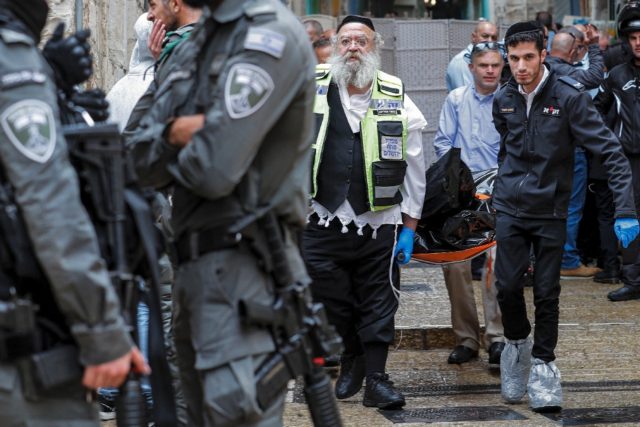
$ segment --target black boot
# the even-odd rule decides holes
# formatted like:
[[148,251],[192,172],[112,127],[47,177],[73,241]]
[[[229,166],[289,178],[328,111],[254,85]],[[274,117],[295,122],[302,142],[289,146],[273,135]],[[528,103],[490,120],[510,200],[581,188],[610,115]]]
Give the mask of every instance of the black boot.
[[365,360],[364,355],[355,356],[351,355],[342,355],[340,361],[340,373],[335,385],[335,394],[337,399],[346,399],[358,393],[362,387],[363,382],[365,375]]
[[630,286],[626,285],[614,291],[611,291],[608,295],[608,299],[611,301],[625,301],[629,300],[640,299],[640,287],[636,286]]
[[403,407],[405,404],[404,396],[393,387],[393,382],[389,380],[389,375],[384,373],[373,373],[375,374],[368,375],[364,394],[363,405],[369,407],[376,407],[382,409],[397,409]]

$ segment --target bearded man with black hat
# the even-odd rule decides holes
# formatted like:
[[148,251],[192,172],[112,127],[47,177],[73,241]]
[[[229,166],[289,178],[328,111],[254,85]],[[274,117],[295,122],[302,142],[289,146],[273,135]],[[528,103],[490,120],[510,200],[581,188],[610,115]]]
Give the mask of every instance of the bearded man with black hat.
[[402,253],[404,263],[408,262],[412,252],[414,231],[421,212],[426,188],[421,131],[427,125],[424,117],[405,93],[401,80],[381,71],[379,51],[382,41],[369,18],[348,15],[338,27],[334,41],[334,54],[327,64],[318,65],[316,69],[316,97],[314,110],[317,119],[316,136],[313,151],[311,201],[312,213],[303,237],[303,255],[311,277],[313,297],[325,305],[330,321],[342,336],[345,347],[335,391],[337,398],[344,399],[355,395],[367,377],[363,405],[388,409],[405,406],[404,396],[395,390],[385,371],[388,347],[394,338],[394,318],[398,305],[395,289],[399,286],[398,254]]
[[[498,297],[507,342],[500,363],[502,396],[509,403],[519,402],[528,390],[529,404],[534,411],[559,411],[562,405],[562,393],[559,370],[554,363],[558,332],[561,257],[565,238],[567,210],[572,186],[574,151],[576,144],[601,157],[609,176],[609,185],[614,197],[616,212],[615,233],[625,247],[637,236],[639,230],[633,196],[630,167],[615,136],[604,124],[583,85],[568,77],[559,76],[544,65],[546,53],[541,28],[533,21],[514,24],[508,30],[505,37],[508,61],[513,77],[495,96],[493,108],[494,123],[501,139],[498,161],[499,166],[492,201],[496,214],[496,231],[497,251],[495,268]],[[536,269],[533,281],[535,312],[535,327],[533,344],[528,337],[532,329],[526,314],[522,277],[528,267],[531,246],[536,258]]]
[[139,371],[149,372],[144,359],[133,343],[120,315],[119,303],[100,253],[94,229],[80,200],[77,176],[70,164],[61,126],[53,71],[37,47],[48,13],[48,3],[44,0],[0,0],[0,421],[0,425],[99,426],[98,411],[90,391],[99,387],[120,386],[133,365]]
[[[640,2],[633,1],[624,5],[617,18],[617,24],[618,34],[623,43],[627,43],[632,57],[627,61],[612,68],[600,86],[594,101],[596,107],[604,117],[613,109],[614,113],[613,130],[618,136],[624,152],[630,163],[633,176],[633,192],[636,205],[636,209],[640,209],[640,141],[638,137],[640,130],[640,94],[638,90],[638,75],[640,71]],[[622,287],[609,293],[607,298],[612,301],[622,301],[640,299],[640,252],[638,240],[634,240],[630,246],[622,249]]]

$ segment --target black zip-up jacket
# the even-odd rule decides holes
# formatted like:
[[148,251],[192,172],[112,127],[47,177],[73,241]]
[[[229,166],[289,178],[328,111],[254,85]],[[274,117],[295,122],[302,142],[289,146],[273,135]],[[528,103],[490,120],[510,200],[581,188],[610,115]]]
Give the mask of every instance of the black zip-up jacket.
[[594,104],[604,118],[616,102],[616,106],[613,130],[623,147],[626,154],[640,155],[640,67],[636,66],[632,61],[615,66],[601,84],[597,95],[594,100]]
[[499,90],[494,99],[493,110],[494,123],[501,137],[501,145],[498,157],[499,167],[494,189],[493,206],[497,211],[523,218],[556,219],[566,218],[572,186],[574,154],[576,144],[595,154],[600,154],[609,175],[609,184],[614,196],[617,217],[636,217],[630,167],[615,136],[603,123],[588,94],[581,90],[582,85],[568,77],[560,77],[552,71],[533,100],[530,112],[527,118],[525,97],[519,93],[517,83],[512,79]]

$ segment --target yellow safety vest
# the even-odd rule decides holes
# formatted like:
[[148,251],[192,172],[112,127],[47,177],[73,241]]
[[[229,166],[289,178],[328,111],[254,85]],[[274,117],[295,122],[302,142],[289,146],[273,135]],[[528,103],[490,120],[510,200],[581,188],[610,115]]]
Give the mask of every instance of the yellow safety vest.
[[[394,76],[378,71],[373,85],[370,105],[365,116],[360,124],[361,137],[365,167],[365,174],[370,211],[378,211],[390,208],[400,203],[402,199],[399,189],[404,180],[406,169],[406,150],[408,127],[407,113],[404,107],[404,93],[402,81]],[[315,197],[317,190],[317,176],[322,159],[323,148],[327,133],[330,113],[327,97],[331,76],[331,65],[319,64],[316,68],[316,93],[313,113],[322,117],[321,125],[316,130],[317,136],[312,148],[313,163],[311,189],[311,196]]]

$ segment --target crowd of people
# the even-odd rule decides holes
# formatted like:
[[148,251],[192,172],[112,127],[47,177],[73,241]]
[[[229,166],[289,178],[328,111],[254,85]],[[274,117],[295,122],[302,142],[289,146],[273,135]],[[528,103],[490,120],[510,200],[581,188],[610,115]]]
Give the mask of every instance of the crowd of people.
[[[405,90],[401,78],[382,71],[380,53],[383,41],[370,18],[350,14],[331,30],[312,20],[301,22],[279,1],[149,0],[148,11],[135,22],[136,41],[127,75],[108,92],[112,122],[117,123],[139,185],[148,188],[156,222],[164,237],[159,259],[161,318],[177,410],[175,425],[220,426],[281,426],[286,383],[268,382],[281,377],[286,355],[268,320],[248,323],[247,307],[262,307],[270,315],[282,272],[323,306],[343,345],[334,393],[338,401],[354,396],[364,387],[362,405],[384,409],[401,409],[407,402],[385,369],[393,337],[401,270],[410,260],[428,186],[422,137],[427,121]],[[589,23],[557,28],[548,12],[510,26],[501,41],[495,24],[481,20],[471,35],[471,42],[443,69],[448,91],[432,143],[438,159],[457,147],[471,172],[497,169],[491,204],[495,218],[495,245],[480,265],[486,330],[482,335],[471,281],[477,273],[471,260],[443,266],[456,344],[447,363],[462,364],[476,358],[484,347],[491,367],[500,369],[502,397],[512,404],[528,396],[531,409],[544,413],[562,408],[562,389],[554,352],[558,339],[560,279],[579,278],[624,285],[607,296],[613,302],[640,298],[640,259],[637,212],[640,207],[640,149],[636,148],[637,71],[640,66],[640,5],[630,2],[618,17],[619,53],[604,55],[599,30]],[[132,370],[149,376],[147,336],[155,305],[144,299],[136,308],[139,350],[131,337],[101,253],[101,243],[82,204],[78,179],[70,163],[62,130],[68,105],[89,123],[107,120],[105,93],[78,89],[91,73],[88,31],[65,37],[61,28],[41,51],[37,48],[48,11],[47,0],[0,1],[0,224],[3,238],[0,242],[0,425],[13,425],[26,419],[54,425],[96,425],[98,403],[102,420],[115,417],[120,386]],[[46,359],[63,345],[78,348],[72,361],[83,372],[63,384],[45,385],[24,361]],[[577,242],[587,191],[594,192],[599,226],[600,266],[589,266]],[[10,322],[20,298],[37,302],[35,333]],[[524,299],[525,276],[533,287],[535,326],[530,324]],[[18,249],[26,251],[43,274],[35,276],[21,269]],[[141,381],[149,410],[157,405],[150,382]],[[275,235],[266,233],[264,218],[273,220]]]
[[[541,11],[533,21],[499,41],[498,29],[493,23],[481,20],[471,34],[471,43],[451,59],[444,76],[449,93],[442,108],[433,145],[437,159],[443,157],[453,146],[461,149],[461,158],[473,173],[500,167],[493,204],[497,213],[496,246],[486,257],[442,266],[451,306],[451,318],[456,344],[448,359],[448,363],[463,364],[477,357],[481,346],[486,349],[490,367],[501,366],[505,400],[519,401],[529,386],[531,407],[546,410],[561,406],[560,372],[553,362],[557,336],[559,279],[592,279],[600,283],[624,284],[607,296],[612,302],[639,298],[635,269],[635,243],[627,237],[637,232],[633,201],[629,170],[624,171],[624,178],[610,176],[607,172],[619,172],[630,164],[633,176],[637,176],[631,144],[624,142],[623,129],[629,136],[634,126],[630,107],[619,107],[623,96],[607,86],[610,70],[620,71],[630,61],[637,10],[633,5],[622,13],[619,30],[623,55],[607,54],[609,35],[586,23],[563,27],[554,23],[550,13]],[[371,365],[369,326],[357,333],[349,332],[354,324],[348,322],[338,331],[347,338],[335,394],[340,400],[358,392]],[[326,245],[349,268],[366,264],[361,260],[351,263],[339,250],[349,237],[349,225],[361,230],[363,223],[377,229],[369,216],[361,217],[356,208],[345,213],[338,203],[328,204],[314,196],[308,232],[317,226],[343,230],[341,245]],[[339,265],[332,264],[332,274],[318,278],[307,255],[315,295],[325,303],[337,324],[352,317],[339,301],[335,286],[321,286],[325,279],[338,284]],[[583,251],[577,240],[588,190],[597,207],[587,214],[597,217],[599,235],[585,244],[597,247],[597,259],[590,258],[595,250]],[[530,330],[521,290],[524,282],[534,287],[536,328],[533,342],[527,340]],[[471,279],[482,277],[487,286],[482,286],[485,330],[481,335]],[[367,310],[377,305],[360,294],[357,277],[346,288],[355,294],[346,298],[356,309],[366,302]],[[325,43],[318,21],[304,21],[314,48]],[[503,110],[498,109],[501,84],[504,92],[513,87],[517,89]],[[350,98],[341,93],[342,106],[351,113],[358,92],[352,89]],[[533,97],[549,85],[558,99]],[[312,241],[304,250],[314,255],[325,246]],[[616,90],[630,90],[632,77],[618,83]],[[339,70],[340,63],[330,60],[332,73]],[[409,115],[412,102],[405,93],[405,105]],[[365,135],[366,116],[363,112],[361,135]],[[351,343],[354,334],[360,338],[360,347]],[[528,118],[530,109],[538,107],[541,111]],[[594,144],[595,139],[606,139],[608,145]],[[323,55],[316,50],[319,63],[326,63]],[[586,94],[576,98],[569,88]],[[525,108],[513,103],[525,98]],[[527,360],[525,368],[513,360]],[[629,93],[625,106],[634,104]],[[399,206],[406,210],[407,195]],[[512,119],[526,124],[514,127]],[[622,198],[621,188],[626,188],[627,198]],[[622,254],[618,247],[618,238],[623,242]],[[334,187],[330,194],[344,194]],[[562,140],[563,149],[553,146]],[[362,161],[355,154],[354,165]],[[357,321],[368,322],[361,314]],[[370,96],[375,99],[375,84]],[[412,164],[407,160],[407,175]],[[510,194],[516,188],[523,193]],[[410,184],[409,174],[403,184]],[[336,184],[335,170],[331,182]],[[631,49],[624,48],[628,39]],[[567,147],[573,151],[569,159]]]

